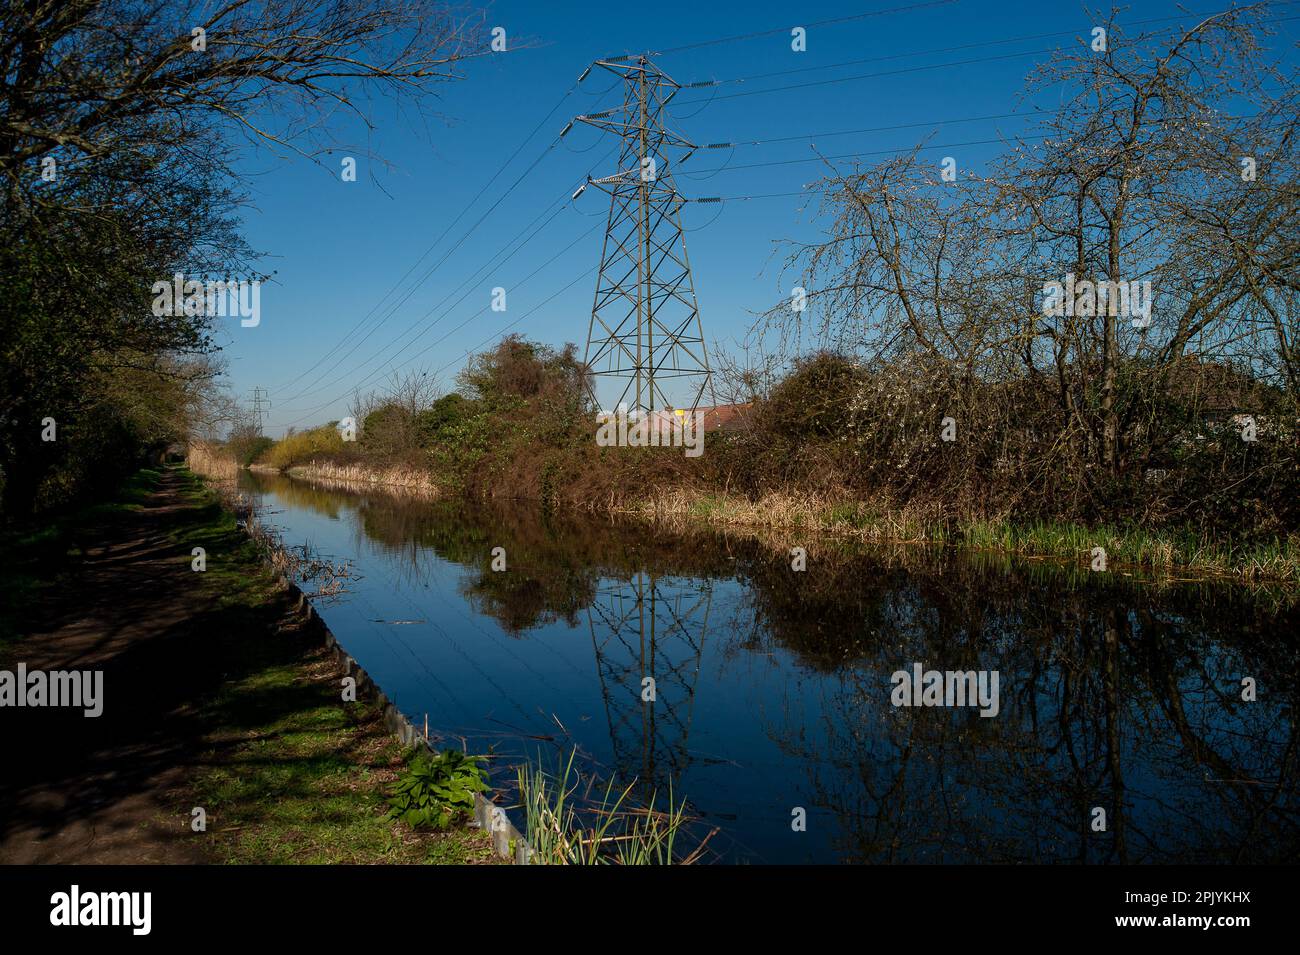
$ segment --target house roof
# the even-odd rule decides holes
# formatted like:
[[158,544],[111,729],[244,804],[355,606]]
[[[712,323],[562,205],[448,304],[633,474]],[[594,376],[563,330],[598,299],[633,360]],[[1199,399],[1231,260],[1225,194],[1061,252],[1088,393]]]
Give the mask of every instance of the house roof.
[[751,407],[751,403],[738,403],[701,407],[697,410],[703,413],[703,427],[705,432],[714,431],[730,431],[737,430],[744,425],[746,417]]

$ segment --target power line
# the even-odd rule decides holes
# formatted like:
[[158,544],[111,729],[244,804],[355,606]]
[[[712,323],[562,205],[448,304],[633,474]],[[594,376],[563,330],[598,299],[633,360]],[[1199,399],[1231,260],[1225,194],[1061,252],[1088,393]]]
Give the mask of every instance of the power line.
[[[397,311],[469,237],[500,205],[536,167],[541,160],[559,141],[558,136],[524,171],[496,201],[442,256],[424,275],[407,290],[403,297],[394,303],[380,321],[371,327],[361,339],[356,342],[356,347],[360,347],[394,315]],[[347,356],[343,356],[318,377],[318,382],[339,366]],[[284,400],[293,401],[311,390],[307,388]]]
[[[846,66],[888,61],[915,56],[945,54],[1009,43],[1071,36],[1077,34],[1077,27],[1064,30],[1002,38],[997,38],[952,46],[847,60],[836,63],[755,74],[730,79],[697,81],[685,84],[683,88],[703,88],[735,83],[739,84],[754,80],[838,68]],[[1186,14],[1133,21],[1120,25],[1126,27],[1135,27],[1186,19]],[[1226,9],[1190,15],[1195,16],[1211,16],[1232,11]],[[1277,0],[1278,5],[1290,5],[1300,0]],[[1261,22],[1283,22],[1277,20],[1267,19]]]
[[[959,142],[929,144],[844,153],[826,156],[819,155],[809,158],[781,160],[721,166],[695,170],[691,173],[716,173],[736,170],[855,158],[876,155],[903,154],[913,149],[920,150],[948,149],[968,146],[1004,144],[1006,140],[1001,138]],[[1186,122],[1182,116],[1143,120],[1139,125],[1146,126]],[[1014,137],[1016,141],[1036,141],[1054,138],[1055,133],[1027,135],[1018,134]],[[1222,117],[1233,119],[1252,119],[1262,114],[1253,114],[1248,116]],[[815,136],[785,137],[789,140],[819,138]],[[1029,114],[1004,114],[1024,116]],[[905,124],[909,125],[931,125],[927,124]]]
[[683,199],[683,202],[702,204],[721,203],[732,201],[746,201],[758,199],[779,198],[810,195],[806,187],[800,191],[723,197],[700,197],[688,199]]
[[1032,113],[1014,111],[1005,113],[914,122],[881,126],[777,137],[767,139],[703,144],[699,148],[704,150],[764,145],[809,139],[830,138],[840,136],[874,132],[893,131],[903,129],[945,125],[1019,117],[1051,115],[1038,110]]
[[[564,208],[563,203],[558,200],[545,208],[522,230],[514,236],[483,265],[469,275],[443,299],[444,303],[465,288],[466,292],[435,320],[423,328],[410,342],[398,349],[394,357],[410,346],[464,300],[472,289],[466,289],[483,276],[490,269],[504,264],[545,229]],[[439,307],[435,305],[420,316],[393,340],[384,345],[349,371],[353,373],[370,364],[417,329]],[[329,387],[328,383],[297,393],[295,399],[313,395]],[[549,212],[552,216],[535,231],[534,227]],[[530,230],[534,231],[515,246],[515,243]],[[499,258],[508,251],[505,257]]]
[[[804,159],[786,160],[734,166],[725,166],[700,171],[714,173],[736,169],[846,159],[883,154],[901,154],[913,149],[918,151],[956,148],[962,146],[996,144],[1004,143],[1004,139],[993,139],[953,143],[935,144],[848,153]],[[682,198],[681,202],[700,203],[717,203],[731,201],[745,201],[753,199],[774,198],[808,195],[807,189],[816,183],[809,183],[799,191],[723,197],[719,196],[688,198]],[[1140,125],[1147,126],[1184,122],[1182,117],[1170,117],[1143,121]],[[1016,141],[1051,139],[1054,134],[1018,135]],[[1257,118],[1266,114],[1259,113],[1234,116],[1226,116],[1222,118],[1249,120]],[[1286,122],[1262,127],[1266,129],[1287,128],[1291,123]],[[943,184],[948,188],[965,186],[969,184],[958,181]],[[1265,183],[1254,183],[1255,188],[1269,188]],[[798,139],[811,137],[789,137]]]
[[[884,149],[846,153],[826,156],[819,155],[809,158],[781,160],[725,166],[699,170],[700,173],[726,171],[808,163],[878,155],[897,154],[907,152],[911,149],[926,150],[955,148],[968,146],[998,144],[1006,141],[1001,138],[976,140],[962,142],[934,144],[922,146]],[[1050,138],[1050,134],[1022,136],[1017,138],[1026,141]]]
[[[798,24],[749,33],[701,41],[655,51],[651,55],[670,54],[720,44],[747,40],[765,36],[788,33],[796,27],[810,28],[840,24],[897,13],[950,5],[957,0],[930,0],[930,2],[917,3],[858,14]],[[610,61],[626,57],[609,57]]]
[[[1051,49],[1041,49],[934,64],[860,74],[842,77],[733,93],[713,97],[713,102],[778,92],[824,86],[866,79],[890,76],[1012,59],[1020,57],[1034,56],[1055,52]],[[702,100],[682,100],[675,105],[689,105]]]
[[[588,278],[596,271],[596,267],[592,267],[581,274],[533,308],[495,332],[474,347],[471,351],[484,347],[514,327],[530,315],[583,280]],[[435,375],[440,374],[461,359],[457,358],[434,370]]]
[[[913,128],[934,127],[972,122],[979,122],[1010,118],[1053,118],[1056,114],[1045,110],[1035,109],[1031,111],[1015,111],[997,114],[918,121],[898,124],[768,138],[703,144],[697,147],[698,150],[713,150],[768,145],[795,141],[812,140],[867,133],[893,131]],[[693,170],[683,175],[693,176],[697,173],[716,172],[745,166],[733,166],[729,164],[711,169]],[[1218,119],[1255,119],[1262,114],[1233,115],[1217,112]],[[1164,118],[1144,121],[1143,125],[1164,122],[1183,121]]]
[[[594,266],[577,277],[486,339],[466,351],[467,355],[491,342],[546,305],[584,279],[588,278],[595,270]],[[457,332],[463,329],[487,310],[486,307],[477,312],[411,357],[410,362],[436,347]],[[580,241],[595,233],[595,228],[582,235],[544,265],[548,265],[573,248]],[[431,371],[435,377],[462,359],[457,358]],[[340,400],[352,392],[347,392],[334,400]],[[529,276],[539,273],[540,268]],[[316,413],[319,408],[310,413]]]
[[[284,391],[309,374],[345,344],[352,334],[359,330],[383,304],[421,264],[433,250],[451,231],[464,216],[479,200],[501,175],[514,161],[526,146],[551,119],[577,88],[579,84],[575,82],[561,97],[485,184],[480,189],[472,199],[463,207],[461,211],[397,282],[357,324],[354,328],[317,362],[277,391]],[[540,158],[529,166],[525,174],[535,168]],[[552,142],[543,152],[542,157],[556,144]],[[428,277],[429,272],[416,287]],[[296,395],[287,400],[295,400]]]
[[[473,233],[501,204],[541,162],[548,153],[559,143],[563,136],[563,131],[551,142],[533,162],[526,167],[524,171],[497,199],[493,204],[450,249],[446,251],[440,259],[431,266],[419,280],[411,286],[400,300],[394,302],[388,310],[386,315],[363,336],[356,344],[358,348],[371,338],[375,332],[387,322],[396,312],[403,305],[408,301],[415,292]],[[465,207],[455,221],[458,221],[491,184],[519,153],[526,144],[554,115],[557,110],[573,92],[581,81],[581,77],[542,120],[537,125],[508,161],[499,169],[497,174],[487,183],[471,203]],[[285,400],[292,402],[305,396],[319,392],[326,377],[337,368],[347,357],[342,356],[316,378],[308,388],[300,390]],[[399,341],[408,334],[427,316],[433,312],[432,308],[423,316],[396,337],[390,345],[386,345],[368,359],[364,360],[359,367],[363,367],[393,344]],[[432,245],[411,270],[408,270],[408,275],[427,255],[433,249]],[[441,235],[434,244],[441,240]],[[451,225],[443,234],[450,230]]]
[[[1043,55],[1058,52],[1054,47],[933,64],[929,64],[886,71],[879,71],[829,79],[771,87],[713,96],[709,98],[689,99],[676,102],[674,106],[683,106],[800,89],[805,89],[861,80],[914,73],[940,69],[1013,59],[1019,57]],[[693,88],[709,87],[732,82],[744,82],[743,78],[736,80],[714,81],[702,81],[688,85]],[[805,72],[810,70],[827,69],[858,62],[872,62],[868,59],[788,72]],[[923,55],[937,51],[917,51],[912,53],[873,58],[881,60],[906,56]],[[1291,17],[1265,20],[1269,23],[1287,22],[1300,18]],[[971,46],[990,45],[1010,41],[994,40],[986,43],[954,48],[961,49]]]
[[[305,412],[302,416],[288,423],[285,427],[294,425],[316,414],[333,404],[346,398],[351,394],[370,383],[390,366],[386,366],[353,384],[351,388]],[[565,254],[583,240],[595,233],[597,227],[593,227],[580,235],[569,244],[514,285],[514,289],[523,285]],[[412,361],[432,349],[488,310],[490,306],[484,306],[455,328],[410,357],[405,363]],[[538,308],[552,300],[556,295],[552,295],[537,306],[527,312],[512,324],[517,324]],[[560,291],[565,291],[574,283],[589,274],[590,270]]]
[[[564,207],[562,199],[557,199],[544,209],[522,230],[506,242],[503,247],[443,299],[444,303],[461,290],[470,285],[492,268],[500,267],[540,234]],[[365,367],[378,358],[412,332],[436,310],[436,304],[418,318],[392,341],[352,368],[350,374]],[[381,370],[387,369],[402,352],[411,347],[431,328],[443,319],[471,293],[467,288],[465,294],[389,358]],[[526,233],[551,210],[555,210],[550,219],[501,258],[514,242]],[[292,400],[318,393],[329,385],[318,385],[299,392]],[[602,162],[612,153],[612,149],[597,162]],[[329,370],[339,366],[337,361]],[[323,381],[323,376],[316,381]]]

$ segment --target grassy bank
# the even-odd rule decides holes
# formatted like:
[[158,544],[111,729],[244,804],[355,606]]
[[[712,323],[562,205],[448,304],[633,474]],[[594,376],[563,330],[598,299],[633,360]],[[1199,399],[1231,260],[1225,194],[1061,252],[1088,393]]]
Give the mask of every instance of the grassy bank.
[[[194,804],[210,808],[210,847],[215,860],[228,863],[297,863],[320,864],[417,863],[456,864],[496,862],[489,840],[484,833],[463,827],[439,833],[418,832],[387,818],[383,793],[395,783],[405,762],[401,745],[386,731],[374,706],[338,703],[338,673],[325,655],[308,653],[284,663],[264,661],[255,672],[230,685],[202,708],[216,729],[209,740],[213,748],[203,755],[210,763],[193,779]],[[296,706],[288,713],[261,703],[270,697],[295,698]]]
[[[133,712],[133,724],[102,720],[104,736],[87,753],[88,765],[109,764],[118,780],[102,799],[89,781],[78,794],[91,804],[102,803],[119,830],[124,829],[113,800],[136,799],[145,790],[153,807],[129,827],[133,843],[114,848],[123,855],[88,860],[208,861],[224,863],[482,863],[496,861],[487,834],[461,825],[444,832],[417,831],[387,818],[385,798],[407,758],[371,702],[342,703],[339,672],[317,626],[306,620],[266,566],[258,548],[195,474],[175,469],[142,472],[113,500],[52,521],[39,533],[9,536],[4,574],[16,598],[5,606],[9,642],[0,655],[29,660],[62,644],[65,632],[55,621],[68,616],[100,646],[111,642],[97,620],[105,611],[87,596],[81,583],[97,574],[110,604],[118,593],[148,609],[113,632],[105,682],[130,699],[130,676],[147,686],[165,683],[165,690],[143,698],[159,712]],[[157,767],[136,763],[136,734],[159,732],[167,762]],[[195,574],[189,566],[195,546],[207,552],[207,570]],[[191,807],[204,808],[207,831],[190,832]],[[35,775],[22,789],[39,794],[47,786]],[[80,861],[73,851],[51,861]]]
[[876,543],[924,543],[951,544],[971,549],[1059,559],[1092,565],[1095,547],[1104,549],[1107,570],[1128,567],[1167,574],[1290,582],[1300,581],[1300,546],[1295,540],[1242,545],[1212,540],[1189,529],[1150,530],[1109,525],[1089,526],[1060,522],[1018,523],[1009,518],[977,520],[946,513],[941,507],[892,507],[864,502],[771,495],[754,500],[726,495],[672,491],[617,510],[657,522],[696,522],[712,526],[826,533]]
[[[1012,516],[978,519],[951,512],[938,505],[900,506],[847,499],[838,495],[765,494],[755,499],[694,488],[671,488],[635,500],[612,496],[573,505],[583,509],[625,515],[653,523],[801,534],[812,532],[880,544],[948,544],[976,550],[1049,558],[1091,566],[1098,546],[1105,551],[1107,570],[1137,569],[1164,575],[1291,583],[1300,582],[1300,541],[1238,543],[1211,538],[1192,529],[1158,529],[1045,521],[1017,522]],[[413,477],[409,469],[369,468],[363,462],[342,465],[320,462],[288,469],[289,476],[344,487],[383,487],[395,493],[436,494],[437,476]]]
[[224,555],[202,575],[202,583],[223,607],[246,618],[253,630],[276,638],[232,640],[227,648],[228,663],[240,676],[200,705],[202,718],[212,726],[202,768],[193,779],[193,803],[208,808],[212,851],[218,861],[235,863],[475,863],[495,860],[486,834],[463,827],[443,833],[422,833],[387,819],[384,797],[406,760],[400,744],[385,730],[378,709],[370,702],[346,703],[340,701],[340,673],[314,633],[297,621],[277,634],[266,634],[268,617],[282,613],[285,596],[261,561],[256,547],[236,526],[234,518],[192,474],[187,492],[196,519],[175,533],[178,544]]
[[849,500],[801,498],[785,495],[768,495],[756,500],[703,492],[671,491],[618,510],[667,525],[685,522],[728,528],[760,528],[768,530],[809,531],[855,538],[874,543],[948,543],[977,550],[1068,560],[1091,565],[1096,547],[1104,549],[1107,569],[1128,567],[1201,577],[1232,577],[1263,581],[1300,582],[1300,549],[1295,541],[1236,545],[1230,541],[1214,541],[1190,529],[1170,530],[1092,526],[1042,521],[1024,525],[1009,519],[975,520],[947,514],[940,508],[895,508]]

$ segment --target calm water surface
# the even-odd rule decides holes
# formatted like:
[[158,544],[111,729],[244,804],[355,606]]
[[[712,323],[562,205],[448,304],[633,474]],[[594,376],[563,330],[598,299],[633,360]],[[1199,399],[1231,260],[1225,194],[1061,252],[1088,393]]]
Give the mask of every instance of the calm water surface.
[[[1297,612],[1295,598],[1225,586],[1135,583],[1121,576],[932,550],[810,552],[808,571],[794,574],[785,551],[709,532],[672,534],[635,525],[455,501],[423,502],[325,488],[276,476],[245,475],[245,489],[258,495],[287,541],[352,561],[362,577],[321,612],[346,648],[417,724],[426,716],[445,744],[496,753],[494,782],[508,784],[515,761],[529,757],[550,763],[576,745],[602,773],[638,790],[684,795],[703,824],[721,829],[708,845],[729,862],[1278,862],[1300,856],[1300,802],[1297,798]],[[975,709],[893,707],[891,674],[920,662],[928,669],[998,671],[1001,712],[983,719]],[[490,570],[494,547],[506,548],[507,572]],[[1106,832],[1091,831],[1094,806],[1107,812]],[[641,701],[644,677],[655,679],[656,702]],[[791,829],[794,808],[807,810],[806,832]],[[1241,701],[1244,677],[1255,679],[1257,700]]]

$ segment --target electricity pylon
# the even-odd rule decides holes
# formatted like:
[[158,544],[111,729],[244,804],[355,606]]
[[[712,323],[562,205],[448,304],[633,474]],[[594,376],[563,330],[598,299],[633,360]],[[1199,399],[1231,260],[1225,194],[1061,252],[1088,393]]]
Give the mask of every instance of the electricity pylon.
[[271,408],[271,402],[265,388],[255,387],[253,394],[253,402],[252,411],[257,423],[257,431],[258,435],[263,435],[263,420],[264,416]]
[[680,152],[679,162],[696,149],[693,143],[664,126],[666,108],[680,87],[645,56],[596,61],[585,73],[599,66],[624,80],[623,106],[573,119],[619,136],[622,142],[617,173],[588,181],[575,192],[574,199],[590,184],[610,194],[611,202],[584,359],[596,378],[609,377],[624,382],[617,401],[640,413],[677,408],[697,409],[706,390],[714,404],[713,385],[680,217],[683,200],[674,188],[671,153]]

